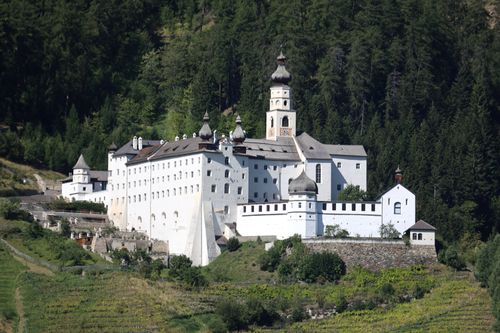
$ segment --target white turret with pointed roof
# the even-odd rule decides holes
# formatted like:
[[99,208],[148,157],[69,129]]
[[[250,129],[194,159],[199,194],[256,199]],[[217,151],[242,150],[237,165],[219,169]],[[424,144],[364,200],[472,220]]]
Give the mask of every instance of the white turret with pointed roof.
[[78,183],[89,183],[89,174],[90,168],[86,162],[84,158],[83,154],[81,154],[76,164],[74,165],[73,170],[73,182]]
[[281,51],[280,54],[277,58],[277,68],[271,76],[272,84],[270,90],[270,100],[269,111],[267,112],[266,129],[266,139],[271,140],[276,140],[280,137],[291,137],[296,135],[296,113],[292,106],[292,89],[287,85],[293,76],[285,68],[286,58]]

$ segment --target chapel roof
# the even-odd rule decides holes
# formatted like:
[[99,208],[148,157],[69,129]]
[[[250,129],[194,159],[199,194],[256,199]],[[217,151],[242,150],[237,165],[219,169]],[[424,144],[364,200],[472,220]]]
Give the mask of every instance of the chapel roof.
[[334,155],[355,156],[366,157],[367,155],[365,150],[363,146],[361,145],[341,145],[327,144],[323,144],[324,148],[328,151],[330,155]]
[[303,133],[296,137],[297,142],[304,156],[308,159],[322,159],[331,160],[330,152],[324,147],[327,146],[315,139],[305,132]]
[[282,160],[299,161],[301,160],[294,143],[293,138],[289,137],[278,137],[277,140],[255,139],[246,138],[244,145],[246,148],[246,155],[252,158],[257,158],[275,160]]

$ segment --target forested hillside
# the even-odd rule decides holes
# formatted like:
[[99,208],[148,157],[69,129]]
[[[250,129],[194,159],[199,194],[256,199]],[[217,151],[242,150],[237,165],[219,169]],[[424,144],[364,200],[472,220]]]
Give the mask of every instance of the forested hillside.
[[112,141],[122,145],[134,135],[171,140],[177,135],[197,133],[204,111],[210,112],[212,127],[225,134],[233,128],[235,111],[242,115],[244,129],[253,137],[263,137],[270,79],[281,44],[289,61],[287,67],[291,73],[299,128],[326,143],[364,144],[369,156],[369,193],[373,198],[392,182],[393,171],[399,164],[405,173],[405,184],[416,193],[419,205],[417,215],[438,228],[444,239],[472,246],[479,235],[484,239],[500,227],[500,132],[500,37],[497,12],[499,1],[459,0],[288,0],[284,1],[202,0],[170,1],[148,0],[44,0],[11,0],[0,3],[0,121],[3,125],[0,140],[0,155],[67,173],[81,151],[93,168],[105,168],[106,148]]

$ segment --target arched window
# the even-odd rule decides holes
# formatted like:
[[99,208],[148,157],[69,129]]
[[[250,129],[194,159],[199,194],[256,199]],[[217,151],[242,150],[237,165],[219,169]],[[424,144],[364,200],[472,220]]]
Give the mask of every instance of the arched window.
[[227,193],[225,194],[229,193],[229,188],[230,188],[228,183],[227,182],[224,186],[224,193]]
[[228,165],[229,163],[229,157],[225,157],[225,165]]
[[394,214],[401,214],[401,204],[400,202],[396,202],[394,205]]
[[413,240],[417,240],[417,233],[412,233],[412,238]]
[[272,116],[270,122],[271,120],[271,128],[275,127],[274,126],[274,119]]
[[285,116],[284,118],[283,116],[282,123],[282,127],[288,127],[289,125],[289,121],[287,116]]
[[138,219],[138,223],[141,224],[142,224],[142,219],[139,215]]
[[230,174],[229,170],[225,170],[225,178],[229,178],[229,172]]
[[165,222],[166,218],[166,213],[164,212],[162,212],[162,220],[164,220]]
[[154,214],[151,215],[151,219],[154,223],[155,219],[156,219]]
[[418,233],[418,240],[422,240],[422,233]]
[[321,183],[321,166],[322,165],[318,164],[316,166],[316,183]]

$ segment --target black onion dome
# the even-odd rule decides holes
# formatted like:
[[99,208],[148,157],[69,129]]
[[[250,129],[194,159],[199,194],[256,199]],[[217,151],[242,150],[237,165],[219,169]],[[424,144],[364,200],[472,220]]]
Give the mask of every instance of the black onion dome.
[[301,174],[296,178],[290,182],[288,189],[288,193],[291,194],[296,194],[313,193],[317,194],[318,192],[318,188],[316,182],[315,182],[307,176],[304,170],[303,170]]
[[292,75],[287,71],[285,65],[286,61],[286,57],[284,56],[282,52],[279,53],[281,54],[277,57],[277,61],[278,65],[277,68],[273,74],[271,76],[271,80],[273,83],[284,84],[288,84],[288,82],[292,79]]
[[232,135],[232,139],[236,144],[240,144],[244,142],[246,138],[245,134],[241,126],[241,119],[239,115],[238,115],[236,119],[236,128],[233,133]]
[[205,112],[205,114],[203,118],[204,123],[201,128],[199,132],[199,137],[203,140],[207,141],[211,139],[213,135],[208,122],[209,122],[209,117],[207,112]]

